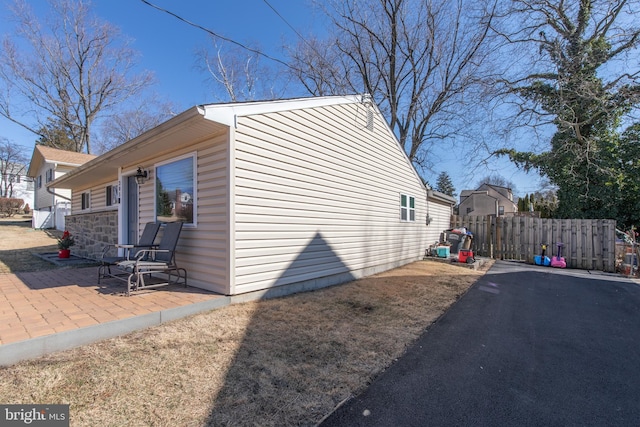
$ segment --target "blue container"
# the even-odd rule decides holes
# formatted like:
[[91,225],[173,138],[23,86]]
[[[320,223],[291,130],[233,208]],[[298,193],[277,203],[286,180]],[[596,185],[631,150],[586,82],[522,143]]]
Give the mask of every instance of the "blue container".
[[535,256],[534,257],[534,262],[537,266],[538,265],[550,266],[551,262],[550,258],[546,256],[542,257],[541,255],[537,255]]
[[447,258],[450,256],[450,247],[448,246],[439,246],[436,248],[436,252],[438,257]]

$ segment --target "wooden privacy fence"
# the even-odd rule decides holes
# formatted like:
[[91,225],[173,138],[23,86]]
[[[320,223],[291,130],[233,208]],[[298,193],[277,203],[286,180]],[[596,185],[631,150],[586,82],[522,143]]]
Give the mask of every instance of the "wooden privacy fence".
[[535,255],[541,255],[541,244],[547,244],[546,255],[550,257],[557,254],[557,242],[563,242],[562,255],[570,268],[615,272],[615,220],[587,219],[551,219],[520,216],[509,217],[481,216],[459,216],[453,215],[451,222],[452,229],[464,227],[474,235],[472,247],[476,255],[499,259],[516,260],[532,263]]

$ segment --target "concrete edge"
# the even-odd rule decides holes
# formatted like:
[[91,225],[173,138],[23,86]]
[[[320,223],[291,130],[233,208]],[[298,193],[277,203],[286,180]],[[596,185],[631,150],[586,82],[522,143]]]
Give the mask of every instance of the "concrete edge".
[[203,312],[220,308],[229,305],[231,301],[229,297],[222,296],[210,300],[173,308],[167,309],[152,313],[85,327],[12,343],[0,345],[0,366],[8,366],[24,360],[38,358],[56,352],[70,349],[103,340],[127,334],[136,331]]

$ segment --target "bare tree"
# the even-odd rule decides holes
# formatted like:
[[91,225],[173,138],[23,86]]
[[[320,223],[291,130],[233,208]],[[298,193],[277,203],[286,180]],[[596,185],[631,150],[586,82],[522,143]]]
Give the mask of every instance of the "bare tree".
[[516,186],[513,182],[508,180],[502,176],[498,174],[494,174],[492,173],[478,180],[476,184],[476,188],[478,188],[484,184],[494,185],[511,189],[514,194],[516,190]]
[[13,198],[13,187],[19,177],[25,174],[26,166],[28,160],[23,152],[23,148],[5,138],[0,138],[0,197],[9,198]]
[[41,132],[51,121],[62,126],[75,143],[75,151],[91,153],[91,140],[92,126],[102,113],[112,109],[124,101],[138,94],[152,82],[151,73],[132,74],[136,55],[121,38],[118,30],[110,24],[102,21],[92,15],[89,0],[50,0],[51,17],[46,21],[38,19],[25,0],[16,0],[10,8],[16,23],[15,35],[4,37],[0,59],[0,77],[2,84],[0,95],[0,114],[42,138],[49,138]]
[[121,110],[111,115],[101,128],[101,131],[96,139],[95,148],[95,153],[100,154],[104,153],[124,143],[161,124],[178,113],[177,108],[173,103],[169,102],[159,103],[152,99],[148,99],[137,107]]
[[197,55],[197,67],[207,75],[207,80],[211,83],[217,97],[223,101],[239,102],[260,99],[275,99],[281,97],[287,82],[281,79],[277,69],[263,65],[257,48],[245,49],[238,47],[228,49],[224,44],[218,43],[215,37],[211,37],[212,43],[210,47],[200,49]]
[[419,166],[427,166],[427,156],[431,147],[439,140],[450,140],[465,133],[468,113],[479,104],[474,101],[480,92],[486,63],[489,57],[489,34],[495,3],[489,1],[447,0],[426,1],[410,0],[343,0],[331,2],[326,12],[332,19],[334,34],[325,44],[314,40],[298,44],[298,50],[292,55],[294,73],[313,94],[343,94],[345,90],[370,93],[380,107],[412,161]]

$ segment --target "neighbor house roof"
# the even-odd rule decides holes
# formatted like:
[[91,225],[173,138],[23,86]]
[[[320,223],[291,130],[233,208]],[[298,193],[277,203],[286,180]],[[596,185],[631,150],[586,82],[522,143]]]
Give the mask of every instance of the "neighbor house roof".
[[456,204],[457,202],[456,198],[448,195],[444,193],[431,189],[429,189],[427,193],[427,195],[428,199],[432,199],[440,201],[451,205],[452,206]]
[[75,167],[83,164],[97,157],[98,156],[88,154],[69,151],[54,148],[42,145],[35,145],[28,171],[27,172],[27,176],[34,177],[45,162],[55,163],[59,165]]

